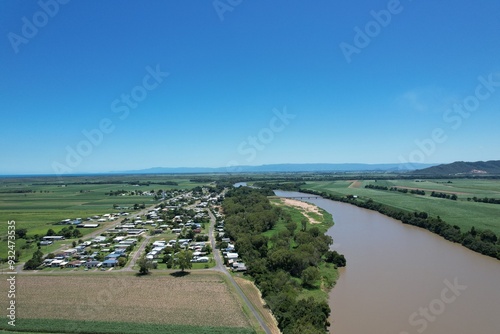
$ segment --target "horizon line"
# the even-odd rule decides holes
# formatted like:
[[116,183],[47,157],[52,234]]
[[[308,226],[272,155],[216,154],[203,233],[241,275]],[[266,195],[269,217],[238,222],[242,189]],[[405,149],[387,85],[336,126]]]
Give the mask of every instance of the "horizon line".
[[[158,174],[204,174],[215,173],[220,174],[225,173],[229,174],[248,173],[269,173],[269,171],[239,171],[236,169],[281,166],[309,166],[313,165],[334,166],[352,165],[373,166],[381,165],[406,166],[427,166],[444,164],[440,163],[401,162],[397,163],[365,163],[357,162],[331,163],[320,162],[316,163],[275,163],[256,165],[237,165],[233,166],[205,167],[192,166],[190,167],[165,167],[157,166],[131,170],[111,171],[86,171],[64,174],[36,172],[16,173],[0,173],[0,177],[14,177],[19,176],[28,177],[32,176],[61,177],[92,175],[117,175],[122,174],[126,175],[143,174],[148,171],[158,169],[171,170],[194,169],[201,169],[208,170],[198,172],[186,171],[158,172]],[[362,172],[358,170],[318,170],[310,169],[312,170],[282,171],[277,170],[272,172],[283,172],[287,173],[308,172],[346,172],[353,171]],[[408,168],[399,168],[401,170],[412,171]],[[151,174],[155,174],[153,171]]]

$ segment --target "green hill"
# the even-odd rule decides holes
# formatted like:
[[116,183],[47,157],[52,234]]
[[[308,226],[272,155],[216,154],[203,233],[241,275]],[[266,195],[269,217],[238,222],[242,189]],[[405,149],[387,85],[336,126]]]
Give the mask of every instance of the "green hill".
[[493,160],[489,161],[485,161],[469,162],[459,161],[448,164],[443,164],[419,170],[415,171],[415,173],[426,175],[500,175],[500,160]]

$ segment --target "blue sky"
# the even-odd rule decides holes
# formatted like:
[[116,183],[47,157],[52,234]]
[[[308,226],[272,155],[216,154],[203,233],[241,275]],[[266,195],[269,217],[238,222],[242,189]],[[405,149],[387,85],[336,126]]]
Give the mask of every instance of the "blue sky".
[[108,172],[156,167],[255,165],[277,163],[338,163],[449,162],[499,159],[500,119],[500,3],[496,1],[374,1],[212,1],[70,1],[42,0],[38,2],[4,1],[0,3],[1,36],[0,59],[0,99],[2,122],[0,174]]

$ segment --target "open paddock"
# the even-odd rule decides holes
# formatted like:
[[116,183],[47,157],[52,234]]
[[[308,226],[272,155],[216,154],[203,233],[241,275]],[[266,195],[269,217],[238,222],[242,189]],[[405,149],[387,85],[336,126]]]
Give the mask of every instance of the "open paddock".
[[[83,324],[93,322],[114,324],[121,328],[120,323],[146,324],[158,327],[162,325],[176,326],[176,325],[200,327],[227,327],[232,333],[241,330],[245,333],[253,333],[239,300],[228,286],[226,279],[222,274],[213,272],[193,273],[180,277],[174,277],[165,273],[146,276],[119,273],[113,274],[90,273],[67,276],[61,275],[18,275],[16,288],[17,322],[22,327],[24,320],[28,330],[31,324],[55,323],[56,332],[71,333],[75,323]],[[6,284],[1,284],[0,293],[7,296]],[[80,333],[94,331],[93,327],[88,329],[80,327]],[[0,305],[3,310],[7,308],[5,297]],[[115,332],[125,333],[119,330]]]
[[[400,209],[410,211],[426,212],[433,216],[440,216],[443,220],[452,225],[459,225],[463,231],[467,231],[473,226],[480,229],[489,229],[500,235],[500,205],[470,201],[467,199],[475,196],[479,198],[500,198],[500,180],[472,179],[434,179],[432,180],[361,180],[361,187],[357,188],[348,187],[350,183],[343,181],[321,181],[309,182],[302,188],[320,191],[342,196],[349,195],[357,195],[362,201],[370,198],[377,202]],[[365,188],[369,183],[378,186],[425,190],[425,196],[408,193]],[[432,191],[458,195],[456,201],[442,198],[430,197]]]

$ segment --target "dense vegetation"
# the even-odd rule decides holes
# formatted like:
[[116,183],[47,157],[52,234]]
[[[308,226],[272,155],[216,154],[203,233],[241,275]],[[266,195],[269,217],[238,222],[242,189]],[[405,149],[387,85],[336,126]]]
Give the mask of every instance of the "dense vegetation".
[[480,230],[473,227],[468,231],[462,232],[459,226],[455,225],[451,225],[442,220],[439,216],[433,217],[429,214],[425,212],[410,212],[373,201],[372,199],[364,200],[355,197],[351,195],[343,196],[333,195],[328,193],[311,190],[301,190],[303,191],[336,201],[349,203],[364,208],[376,211],[392,218],[399,220],[404,223],[424,228],[443,237],[448,240],[454,242],[459,243],[468,248],[479,253],[500,259],[500,239],[495,233],[488,229]]
[[500,204],[500,199],[484,197],[485,198],[479,198],[475,196],[471,198],[467,198],[468,201],[480,202],[485,203],[496,204]]
[[410,190],[406,188],[392,187],[390,188],[386,186],[382,186],[371,184],[365,185],[365,188],[377,190],[391,191],[395,191],[403,193],[407,193],[419,195],[425,196],[425,191],[418,189],[410,189]]
[[255,186],[260,188],[272,190],[279,189],[285,191],[294,191],[298,189],[302,186],[306,184],[305,182],[271,182],[259,181],[254,183]]
[[39,248],[37,251],[35,251],[31,259],[27,261],[24,265],[23,269],[26,270],[33,270],[38,268],[42,264],[43,260],[43,253],[42,253]]
[[449,194],[440,192],[432,191],[431,195],[429,196],[433,197],[442,198],[453,200],[457,200],[457,198],[458,198],[456,194]]
[[[329,247],[332,243],[331,237],[322,234],[316,226],[308,229],[305,222],[295,222],[279,207],[272,206],[266,196],[271,193],[264,189],[253,189],[246,187],[239,187],[228,192],[223,204],[226,231],[235,242],[236,249],[241,258],[246,262],[249,274],[253,277],[263,296],[278,322],[278,327],[285,333],[324,333],[329,325],[328,318],[331,310],[325,301],[318,301],[311,297],[304,299],[299,298],[300,291],[313,285],[317,282],[319,274],[318,266],[327,261],[340,265],[345,265],[345,258],[338,253],[329,251]],[[269,238],[261,234],[272,229],[280,218],[286,221],[286,229]]]

